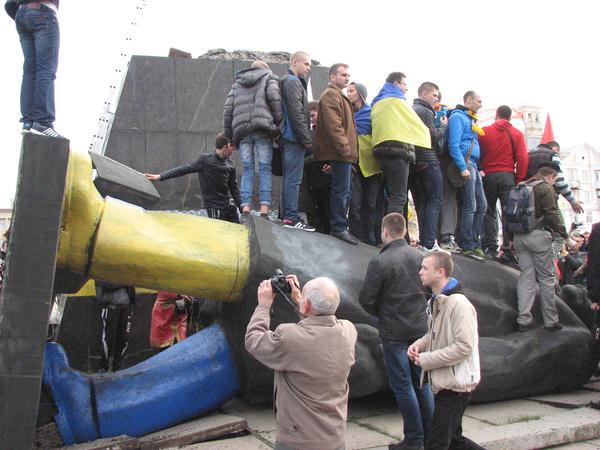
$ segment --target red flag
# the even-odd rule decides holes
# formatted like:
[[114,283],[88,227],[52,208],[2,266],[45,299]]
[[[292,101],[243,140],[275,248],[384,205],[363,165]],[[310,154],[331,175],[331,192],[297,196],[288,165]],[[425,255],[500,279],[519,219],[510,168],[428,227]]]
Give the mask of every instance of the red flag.
[[548,112],[543,134],[540,143],[544,144],[550,141],[555,141],[551,122],[550,117]]

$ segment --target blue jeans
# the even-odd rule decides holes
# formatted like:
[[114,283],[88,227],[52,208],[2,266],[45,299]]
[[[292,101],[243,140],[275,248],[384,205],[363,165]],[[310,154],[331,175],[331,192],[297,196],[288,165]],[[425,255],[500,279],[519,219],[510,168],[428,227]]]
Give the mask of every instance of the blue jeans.
[[303,145],[283,139],[281,139],[281,145],[283,149],[283,156],[282,160],[283,172],[283,178],[281,186],[281,196],[283,204],[281,208],[282,212],[281,217],[284,219],[299,220],[298,205],[299,190],[303,175],[304,161],[306,150]]
[[348,230],[348,211],[350,204],[352,189],[352,164],[347,162],[333,161],[330,164],[332,169],[331,176],[330,214],[330,232],[342,232]]
[[408,443],[420,446],[424,444],[431,426],[434,408],[434,397],[429,384],[424,384],[422,388],[419,387],[420,383],[421,369],[410,361],[407,356],[408,342],[382,340],[384,357],[384,361],[386,366],[389,382],[395,396],[397,405],[403,418],[404,426],[404,440]]
[[443,187],[443,182],[441,170],[439,161],[428,162],[418,166],[417,171],[419,184],[422,188],[423,194],[417,211],[417,215],[419,223],[420,241],[423,246],[429,249],[432,248],[435,242],[438,228],[438,224],[442,205]]
[[461,245],[463,250],[473,250],[482,246],[481,240],[483,232],[484,219],[487,206],[482,180],[479,172],[472,162],[469,162],[468,167],[470,178],[465,183],[463,187],[463,201],[461,219]]
[[271,166],[273,151],[271,139],[259,133],[251,133],[240,140],[239,147],[243,170],[240,189],[241,206],[251,205],[255,171],[255,151],[259,164],[259,201],[261,205],[271,205],[272,181],[272,175]]
[[54,82],[58,65],[59,44],[60,40],[59,25],[56,15],[49,7],[41,6],[41,9],[18,8],[15,20],[24,57],[20,102],[22,122],[37,122],[45,126],[52,126],[55,118]]

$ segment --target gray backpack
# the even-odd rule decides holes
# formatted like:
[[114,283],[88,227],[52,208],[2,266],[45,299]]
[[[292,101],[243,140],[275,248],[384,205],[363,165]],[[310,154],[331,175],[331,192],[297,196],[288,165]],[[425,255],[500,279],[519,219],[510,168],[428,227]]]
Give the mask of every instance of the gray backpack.
[[507,231],[513,233],[528,233],[535,229],[539,224],[535,217],[535,198],[533,188],[544,181],[542,180],[536,180],[529,183],[524,181],[520,183],[510,191],[505,209],[505,219]]

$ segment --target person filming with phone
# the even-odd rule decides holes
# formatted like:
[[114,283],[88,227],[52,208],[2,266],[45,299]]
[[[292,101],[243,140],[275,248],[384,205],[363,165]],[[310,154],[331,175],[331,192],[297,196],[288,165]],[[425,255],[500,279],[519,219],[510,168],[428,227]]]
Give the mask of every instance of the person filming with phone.
[[[335,313],[340,301],[339,291],[333,280],[323,277],[313,279],[306,283],[302,290],[295,274],[284,277],[279,270],[275,277],[262,281],[258,288],[258,304],[249,322],[245,337],[245,348],[256,359],[275,372],[274,391],[277,435],[275,449],[281,450],[296,449],[344,449],[349,386],[347,381],[350,370],[355,361],[356,327],[349,321],[336,318]],[[274,331],[270,331],[270,310],[277,293],[288,301],[286,292],[297,307],[301,320],[297,323],[280,324]]]

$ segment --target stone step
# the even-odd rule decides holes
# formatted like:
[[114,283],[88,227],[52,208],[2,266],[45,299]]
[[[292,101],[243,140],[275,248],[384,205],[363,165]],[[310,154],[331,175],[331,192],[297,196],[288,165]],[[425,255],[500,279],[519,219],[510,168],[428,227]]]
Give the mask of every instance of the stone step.
[[465,432],[466,436],[485,448],[489,450],[518,450],[537,449],[595,439],[600,437],[600,411],[589,408],[578,408],[544,416],[536,420],[524,421],[503,425],[486,427]]

